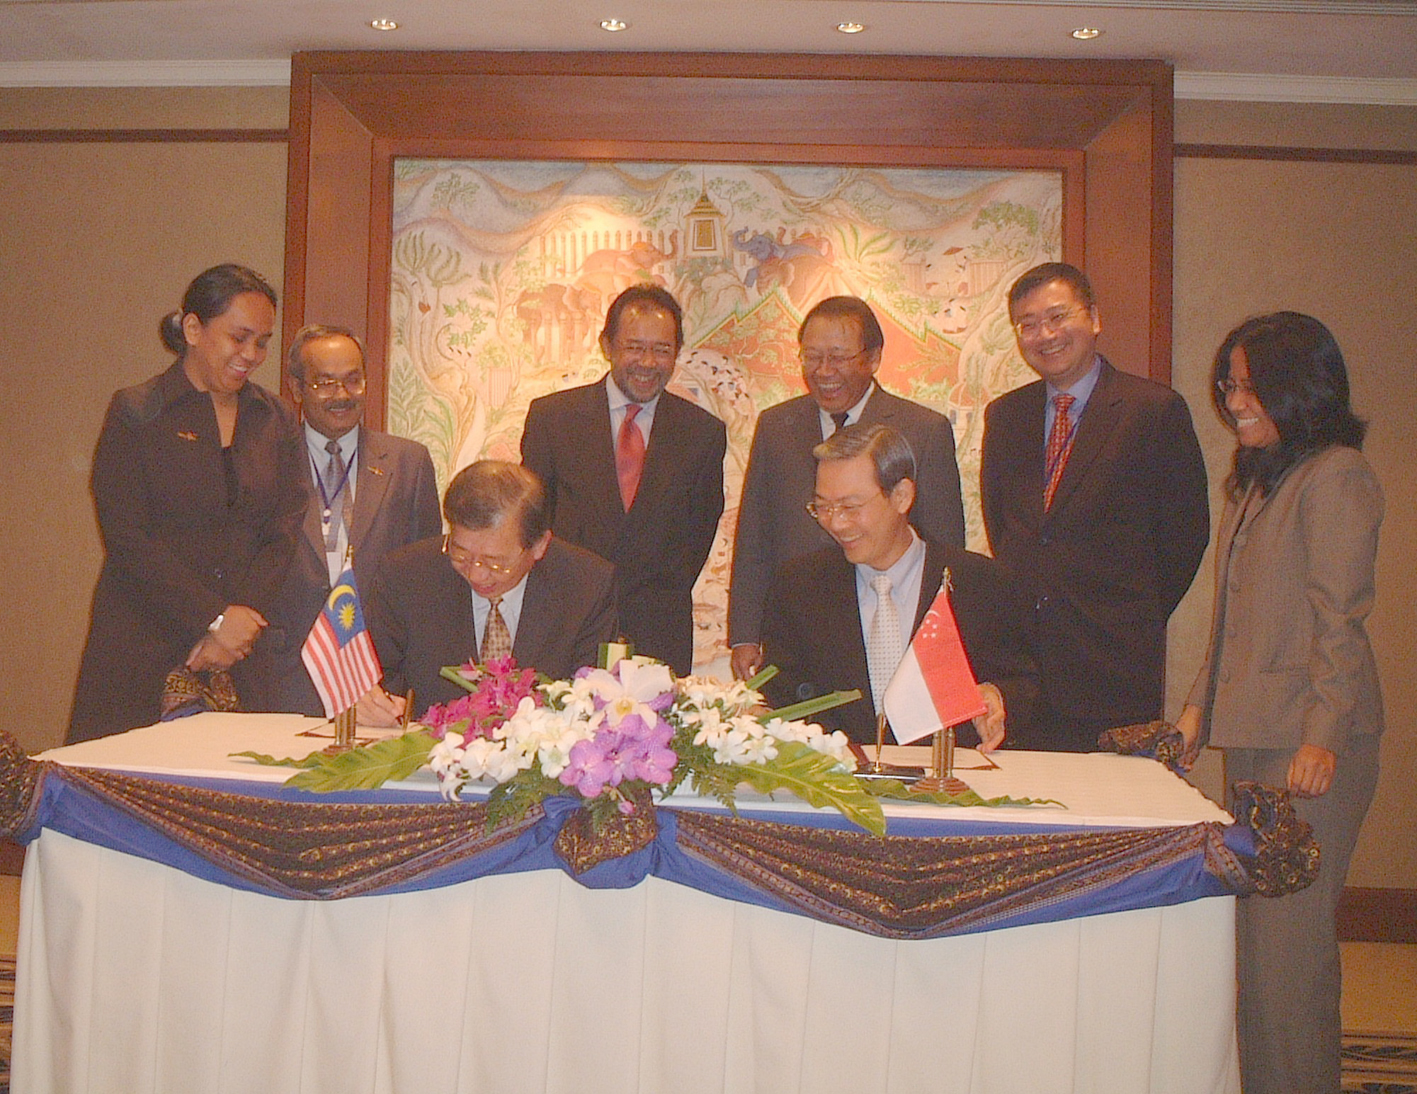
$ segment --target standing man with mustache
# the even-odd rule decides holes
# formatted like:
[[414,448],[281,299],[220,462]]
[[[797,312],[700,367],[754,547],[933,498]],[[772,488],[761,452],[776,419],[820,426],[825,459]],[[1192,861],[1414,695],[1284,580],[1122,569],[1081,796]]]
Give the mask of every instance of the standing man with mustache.
[[683,343],[682,309],[672,295],[661,287],[643,283],[624,290],[610,305],[599,342],[610,369],[601,380],[534,399],[528,410],[521,445],[523,463],[544,481],[554,535],[598,555],[614,564],[619,625],[638,653],[663,660],[679,675],[689,674],[693,660],[693,587],[711,549],[723,507],[723,462],[726,450],[725,423],[689,401],[666,391]]
[[304,417],[306,507],[302,534],[281,595],[268,648],[275,659],[273,709],[319,716],[325,712],[300,656],[302,645],[344,565],[347,552],[351,552],[356,581],[366,602],[382,558],[393,550],[443,531],[434,469],[427,448],[416,442],[369,429],[362,424],[366,386],[364,349],[353,332],[340,326],[307,325],[297,332],[287,354],[287,371],[293,396]]
[[1102,325],[1092,289],[1083,271],[1064,263],[1045,263],[1024,273],[1011,287],[1008,304],[1021,355],[1041,379],[997,398],[986,407],[981,459],[981,505],[992,552],[1013,574],[1032,604],[1032,643],[1043,687],[1043,703],[1030,734],[1015,734],[1016,747],[1065,751],[1095,751],[1102,730],[1162,717],[1167,621],[1194,578],[1208,540],[1209,518],[1206,471],[1185,400],[1168,387],[1115,369],[1095,348]]

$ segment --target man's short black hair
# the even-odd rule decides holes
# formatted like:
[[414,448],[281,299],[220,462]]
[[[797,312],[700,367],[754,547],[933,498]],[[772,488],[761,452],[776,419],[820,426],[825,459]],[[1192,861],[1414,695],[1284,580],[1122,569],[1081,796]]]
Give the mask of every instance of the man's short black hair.
[[1062,281],[1070,287],[1077,298],[1085,307],[1091,308],[1095,306],[1095,297],[1091,284],[1084,272],[1071,264],[1060,262],[1049,262],[1038,265],[1027,271],[1014,282],[1008,293],[1008,308],[1011,322],[1015,320],[1017,303],[1035,290],[1054,281]]
[[449,524],[475,531],[492,528],[513,517],[519,522],[519,543],[525,549],[537,542],[550,527],[544,485],[535,473],[522,465],[500,460],[480,460],[462,469],[453,479],[446,490],[443,506],[444,517]]

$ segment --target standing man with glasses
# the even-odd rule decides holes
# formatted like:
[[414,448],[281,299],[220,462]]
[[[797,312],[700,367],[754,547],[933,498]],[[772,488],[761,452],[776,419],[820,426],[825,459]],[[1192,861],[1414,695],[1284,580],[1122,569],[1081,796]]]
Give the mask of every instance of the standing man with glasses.
[[1046,263],[1024,273],[1009,290],[1009,309],[1020,353],[1041,379],[997,398],[986,407],[981,462],[982,511],[993,555],[1011,570],[1033,603],[1032,642],[1043,685],[1043,707],[1031,736],[1014,742],[1021,747],[1066,751],[1092,751],[1102,730],[1162,717],[1167,620],[1192,582],[1209,537],[1209,511],[1205,468],[1187,405],[1171,388],[1115,369],[1095,348],[1101,325],[1092,289],[1083,271],[1064,263]]
[[797,332],[802,373],[808,393],[768,409],[759,417],[752,444],[737,522],[729,607],[729,640],[733,675],[744,680],[763,666],[760,629],[770,576],[786,561],[828,546],[833,540],[803,508],[812,496],[816,471],[812,450],[844,425],[888,425],[906,438],[916,457],[915,502],[910,519],[917,530],[928,539],[961,549],[964,545],[964,516],[952,428],[948,419],[933,410],[885,391],[875,381],[884,345],[884,333],[871,308],[858,297],[840,296],[824,299],[809,311]]
[[531,667],[555,679],[567,678],[583,666],[596,664],[600,645],[615,638],[614,574],[609,562],[559,539],[550,532],[547,496],[540,479],[525,467],[505,461],[481,460],[458,472],[445,493],[444,512],[450,531],[444,536],[433,536],[388,555],[381,566],[369,600],[369,625],[384,673],[383,681],[359,700],[359,723],[387,727],[399,724],[408,690],[414,690],[415,714],[465,695],[465,690],[440,676],[442,667],[512,656],[520,667]]
[[[980,744],[987,750],[1028,725],[1038,694],[1037,677],[1025,639],[1025,610],[996,561],[919,535],[909,520],[916,494],[914,453],[903,435],[885,425],[844,427],[812,450],[816,466],[813,500],[804,508],[832,540],[828,547],[788,561],[775,573],[767,594],[762,632],[765,657],[781,671],[763,687],[766,698],[777,707],[838,690],[860,689],[863,698],[817,716],[824,726],[842,730],[859,743],[874,743],[882,695],[941,586],[948,579],[950,607],[989,711],[973,721]],[[974,744],[974,734],[961,726],[960,743]]]
[[655,285],[638,285],[621,292],[608,309],[599,344],[611,368],[602,380],[535,399],[529,408],[521,444],[523,463],[545,482],[552,530],[561,538],[602,556],[615,566],[619,626],[638,654],[659,658],[681,676],[692,671],[694,639],[692,590],[713,544],[723,504],[724,423],[696,405],[665,390],[683,343],[682,311],[671,293]]
[[362,423],[366,385],[364,350],[358,338],[344,327],[309,325],[297,332],[287,354],[287,373],[294,399],[304,418],[306,507],[301,537],[284,585],[269,647],[277,662],[272,708],[318,716],[324,710],[301,658],[301,648],[349,554],[360,590],[366,597],[381,561],[387,553],[441,531],[436,481],[430,454],[420,443],[367,429]]

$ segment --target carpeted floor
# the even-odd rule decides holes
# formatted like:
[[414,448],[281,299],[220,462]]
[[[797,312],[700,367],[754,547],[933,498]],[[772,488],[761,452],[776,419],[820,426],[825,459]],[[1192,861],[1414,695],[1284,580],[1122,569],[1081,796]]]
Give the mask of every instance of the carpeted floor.
[[0,1094],[9,1094],[11,1039],[13,1023],[16,965],[15,956],[0,956]]
[[1417,1033],[1353,1033],[1343,1035],[1343,1093],[1360,1092],[1364,1094],[1417,1094]]

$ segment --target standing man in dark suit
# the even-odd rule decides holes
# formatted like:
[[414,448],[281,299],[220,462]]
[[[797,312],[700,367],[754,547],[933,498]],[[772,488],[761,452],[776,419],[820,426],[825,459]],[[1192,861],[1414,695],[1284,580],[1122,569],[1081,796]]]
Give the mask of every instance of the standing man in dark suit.
[[762,629],[764,656],[781,670],[763,689],[776,707],[836,690],[861,689],[862,699],[819,715],[821,723],[865,744],[876,740],[876,715],[885,689],[944,580],[963,643],[989,710],[973,722],[985,750],[999,745],[1007,727],[1026,727],[1037,699],[1038,681],[1025,639],[1025,612],[998,564],[983,556],[924,538],[910,525],[910,512],[915,496],[915,460],[908,441],[887,425],[844,427],[812,450],[817,463],[813,513],[835,544],[783,564],[769,587]]
[[450,483],[443,505],[450,532],[426,539],[390,554],[381,565],[369,602],[369,626],[384,672],[383,682],[360,699],[358,719],[362,725],[395,726],[405,707],[405,691],[414,689],[416,711],[463,696],[466,691],[440,676],[441,667],[508,656],[555,679],[569,678],[578,668],[597,664],[600,644],[615,638],[614,574],[609,562],[552,536],[546,495],[540,479],[526,467],[503,461],[481,460],[463,469]]
[[799,330],[799,352],[807,394],[770,408],[760,416],[753,440],[739,509],[731,580],[728,629],[734,675],[745,679],[761,668],[760,627],[769,578],[783,562],[829,545],[832,539],[804,508],[812,493],[816,471],[812,449],[844,425],[887,424],[906,437],[915,454],[917,499],[911,519],[922,536],[961,549],[964,545],[964,517],[953,433],[949,420],[935,411],[884,391],[873,380],[880,365],[885,336],[871,308],[857,297],[839,296],[822,300],[807,314]]
[[639,654],[659,658],[681,675],[691,672],[694,646],[692,590],[711,548],[723,507],[723,465],[727,432],[722,420],[666,390],[683,342],[682,310],[671,294],[655,285],[639,285],[623,291],[610,306],[599,342],[611,368],[604,380],[535,399],[528,410],[521,446],[523,461],[546,485],[554,534],[608,559],[615,567],[620,626]]
[[295,334],[287,355],[287,371],[296,404],[303,412],[306,447],[302,483],[307,499],[302,533],[282,590],[270,646],[276,665],[272,708],[320,716],[324,710],[301,658],[300,650],[350,552],[359,588],[367,596],[381,560],[388,552],[442,531],[434,469],[428,451],[416,442],[371,430],[362,425],[366,379],[363,346],[349,329],[309,324]]
[[1042,379],[997,398],[986,408],[981,464],[983,514],[993,554],[1013,572],[1034,604],[1032,637],[1043,685],[1044,709],[1032,738],[1015,742],[1024,747],[1073,751],[1095,751],[1098,732],[1112,727],[1160,718],[1163,712],[1166,622],[1192,581],[1208,540],[1209,514],[1205,468],[1186,403],[1169,387],[1116,370],[1094,348],[1102,326],[1091,287],[1082,271],[1063,263],[1046,263],[1027,272],[1010,288],[1009,307],[1021,354]]

